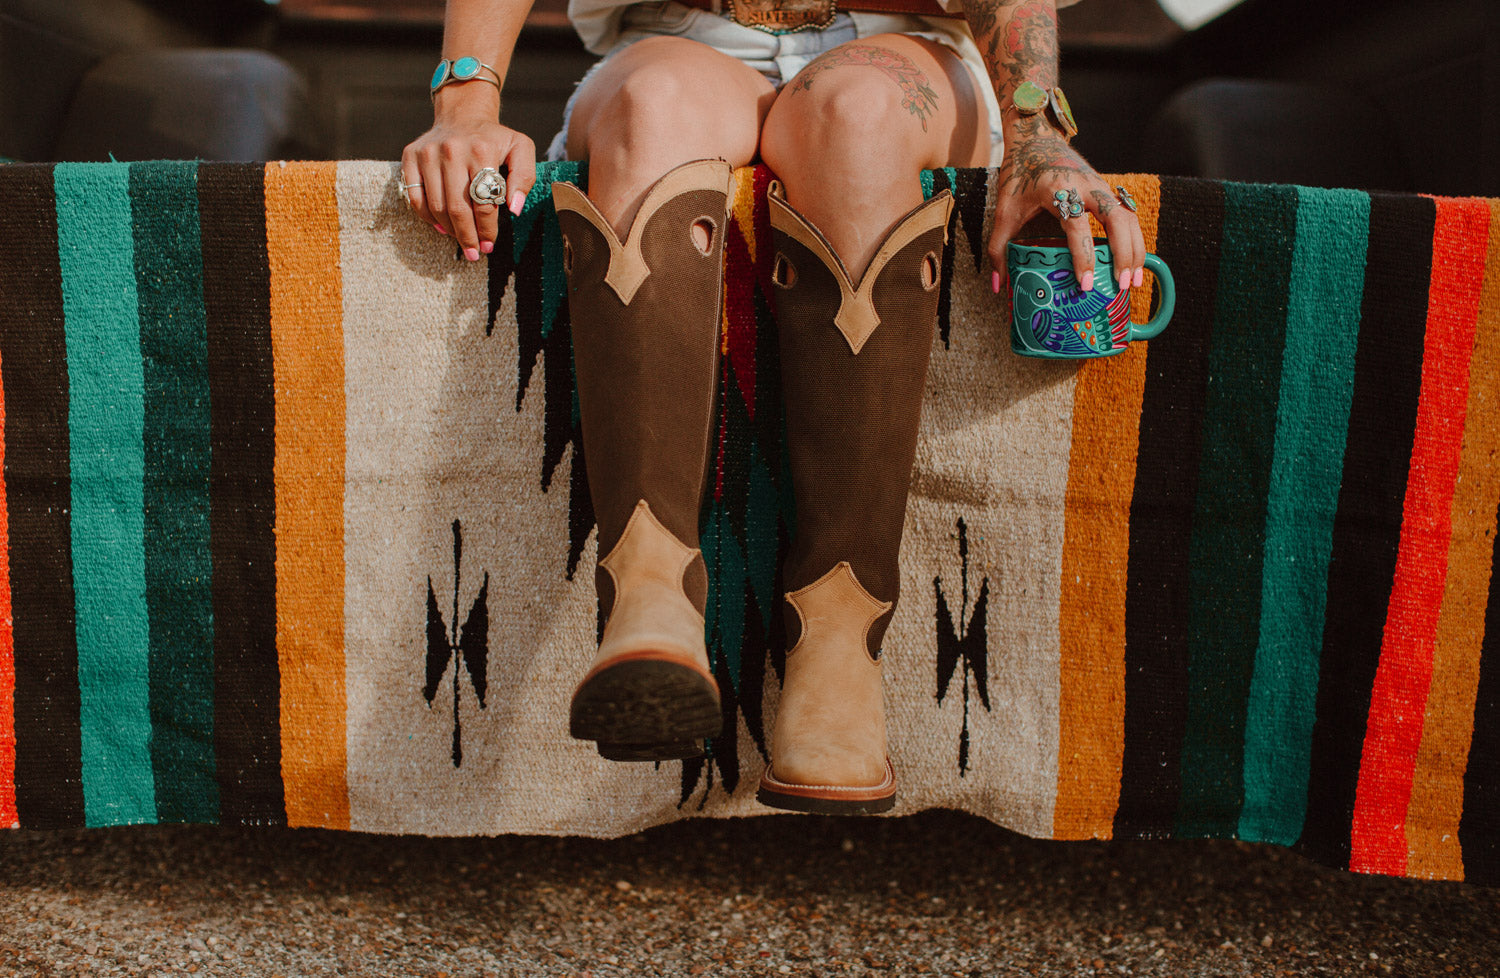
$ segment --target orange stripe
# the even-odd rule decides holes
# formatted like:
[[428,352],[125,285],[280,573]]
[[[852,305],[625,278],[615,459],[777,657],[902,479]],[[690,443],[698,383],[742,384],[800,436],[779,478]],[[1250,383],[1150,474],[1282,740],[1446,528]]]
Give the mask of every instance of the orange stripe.
[[11,828],[19,825],[15,788],[16,740],[14,709],[15,669],[9,559],[8,506],[4,476],[5,450],[5,411],[3,390],[0,390],[0,828]]
[[345,399],[339,228],[335,163],[268,164],[265,182],[267,242],[271,287],[270,306],[275,388],[276,597],[283,775],[287,824],[347,829],[349,824],[346,755],[343,504],[345,443]]
[[1395,574],[1362,752],[1351,835],[1351,871],[1405,875],[1408,846],[1405,830],[1433,665],[1437,625],[1448,572],[1451,520],[1461,449],[1489,213],[1483,200],[1439,199],[1436,208],[1429,307],[1424,344],[1421,387]]
[[[1066,492],[1059,632],[1061,654],[1057,798],[1052,833],[1054,839],[1110,838],[1119,797],[1124,743],[1125,621],[1130,506],[1135,481],[1140,415],[1145,382],[1146,348],[1137,342],[1124,354],[1086,365],[1078,373],[1075,391],[1068,486]],[[1127,186],[1138,203],[1138,217],[1148,250],[1155,248],[1160,185],[1155,176],[1106,177],[1108,182]],[[1132,290],[1132,317],[1139,323],[1149,318],[1150,288]],[[1103,233],[1095,221],[1095,236]]]
[[1500,504],[1500,428],[1493,420],[1500,411],[1500,199],[1489,202],[1488,254],[1480,297],[1474,354],[1469,369],[1470,384],[1461,457],[1452,508],[1452,538],[1449,549],[1449,571],[1436,633],[1431,684],[1407,817],[1408,876],[1460,880],[1464,875],[1459,836],[1465,774],[1472,735],[1497,511]]

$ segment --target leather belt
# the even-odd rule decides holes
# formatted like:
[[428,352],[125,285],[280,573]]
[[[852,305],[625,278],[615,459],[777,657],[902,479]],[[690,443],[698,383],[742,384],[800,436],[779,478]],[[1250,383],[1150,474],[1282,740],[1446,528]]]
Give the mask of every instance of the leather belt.
[[951,17],[962,17],[963,13],[949,13],[935,0],[816,0],[677,0],[685,5],[716,13],[726,13],[742,25],[778,33],[828,27],[840,9],[845,11]]

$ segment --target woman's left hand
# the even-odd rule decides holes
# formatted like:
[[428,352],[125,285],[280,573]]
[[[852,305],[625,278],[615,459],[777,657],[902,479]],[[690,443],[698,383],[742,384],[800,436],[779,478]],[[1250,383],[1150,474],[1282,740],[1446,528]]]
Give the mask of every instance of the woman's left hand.
[[[1006,247],[1027,221],[1046,208],[1060,221],[1080,284],[1085,290],[1093,288],[1095,265],[1093,241],[1088,215],[1094,213],[1105,230],[1113,258],[1114,271],[1121,289],[1141,285],[1146,250],[1136,214],[1122,203],[1115,190],[1088,164],[1041,115],[1007,118],[1005,155],[1000,171],[1000,183],[993,226],[987,249],[994,271],[992,281],[994,291],[999,292],[1001,279],[1007,274]],[[1059,212],[1059,204],[1072,213],[1065,217]]]

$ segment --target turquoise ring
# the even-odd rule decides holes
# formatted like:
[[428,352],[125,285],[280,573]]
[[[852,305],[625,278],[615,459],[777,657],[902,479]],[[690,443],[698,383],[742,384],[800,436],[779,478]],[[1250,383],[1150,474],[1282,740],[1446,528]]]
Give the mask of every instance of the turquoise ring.
[[1071,188],[1064,190],[1057,190],[1054,195],[1054,202],[1061,220],[1066,220],[1077,217],[1083,214],[1085,209],[1081,197],[1076,189]]

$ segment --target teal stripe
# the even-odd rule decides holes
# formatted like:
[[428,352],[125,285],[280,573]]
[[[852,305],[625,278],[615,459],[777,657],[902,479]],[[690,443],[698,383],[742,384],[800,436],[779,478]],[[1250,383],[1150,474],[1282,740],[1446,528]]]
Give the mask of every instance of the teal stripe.
[[1299,198],[1275,445],[1266,518],[1266,544],[1260,601],[1261,626],[1247,713],[1244,759],[1245,801],[1239,824],[1240,837],[1292,846],[1301,835],[1305,813],[1334,520],[1339,496],[1364,281],[1370,202],[1362,192],[1301,188]]
[[141,360],[144,385],[144,493],[145,595],[149,616],[149,665],[153,763],[157,820],[164,822],[218,822],[219,794],[215,775],[212,574],[210,542],[210,407],[196,162],[155,162],[130,168],[130,199],[134,216],[134,276],[139,298]]
[[1286,318],[1293,242],[1285,230],[1295,226],[1297,194],[1294,188],[1227,184],[1214,324],[1209,359],[1199,479],[1189,551],[1189,624],[1188,709],[1181,763],[1182,782],[1176,835],[1230,837],[1237,828],[1241,803],[1246,707],[1254,665],[1259,626],[1260,594],[1252,582],[1261,581],[1267,498],[1276,427],[1281,355]]
[[54,174],[68,369],[73,568],[81,713],[82,773],[86,824],[93,826],[156,821],[150,743],[147,615],[145,602],[142,501],[143,465],[143,396],[127,164],[58,164]]

